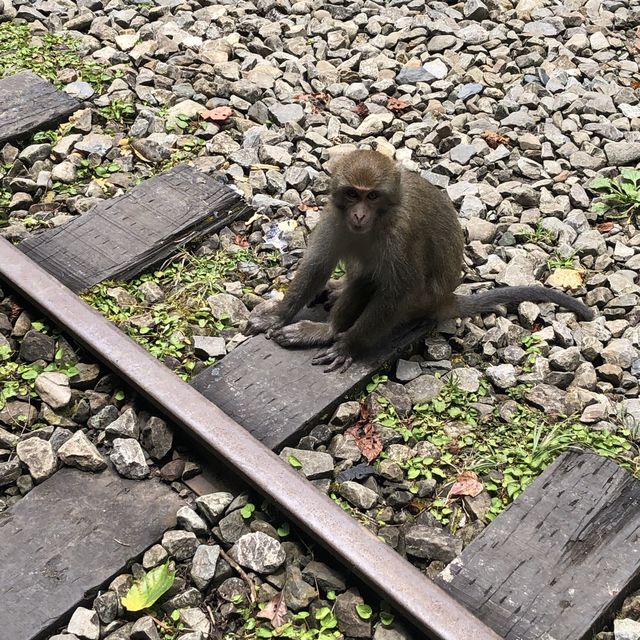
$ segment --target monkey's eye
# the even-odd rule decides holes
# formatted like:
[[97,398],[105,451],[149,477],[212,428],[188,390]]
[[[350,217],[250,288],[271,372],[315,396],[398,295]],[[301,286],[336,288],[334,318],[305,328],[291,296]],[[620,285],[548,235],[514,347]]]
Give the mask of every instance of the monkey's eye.
[[373,201],[377,200],[380,196],[380,194],[379,193],[375,191],[368,192],[367,199]]
[[348,188],[345,190],[345,194],[348,198],[353,199],[357,199],[359,194],[358,195],[358,191],[354,188]]

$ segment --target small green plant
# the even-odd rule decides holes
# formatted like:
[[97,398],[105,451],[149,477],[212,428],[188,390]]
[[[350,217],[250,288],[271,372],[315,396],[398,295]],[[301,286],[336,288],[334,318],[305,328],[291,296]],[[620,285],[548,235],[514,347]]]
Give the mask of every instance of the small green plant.
[[640,213],[640,170],[628,168],[624,168],[616,178],[598,177],[590,183],[589,187],[601,193],[600,200],[593,205],[593,210],[603,218],[612,220],[623,219],[633,219],[637,224]]
[[20,72],[29,70],[50,81],[59,87],[58,74],[61,70],[69,68],[75,71],[81,79],[92,84],[97,91],[101,93],[104,83],[111,81],[114,76],[107,72],[104,67],[81,56],[78,52],[78,42],[70,36],[52,33],[32,34],[28,25],[11,22],[0,23],[0,78]]
[[541,349],[539,345],[541,338],[535,334],[530,334],[522,338],[522,344],[526,354],[526,359],[523,368],[524,372],[530,372],[537,359],[541,353]]
[[[36,394],[34,386],[34,381],[41,373],[57,371],[65,374],[70,377],[77,375],[79,371],[75,364],[67,361],[61,348],[56,352],[54,362],[44,365],[33,363],[26,363],[18,361],[18,353],[13,351],[6,345],[1,345],[0,350],[0,410],[6,406],[7,401],[17,396],[27,396],[35,398]],[[31,325],[37,327],[37,322]]]
[[533,230],[527,235],[527,240],[532,243],[549,243],[553,241],[553,233],[548,229],[544,228],[540,222],[538,222]]
[[99,109],[100,114],[107,120],[116,122],[121,124],[133,122],[136,114],[136,110],[134,105],[132,102],[119,99],[115,99],[111,101],[109,105]]
[[575,269],[574,262],[575,253],[571,253],[571,255],[563,257],[559,256],[556,252],[556,254],[547,260],[547,266],[549,270],[554,270],[559,268],[568,269]]
[[39,143],[48,142],[54,144],[60,139],[61,133],[59,129],[55,130],[48,130],[36,132],[33,136],[31,140],[35,143]]

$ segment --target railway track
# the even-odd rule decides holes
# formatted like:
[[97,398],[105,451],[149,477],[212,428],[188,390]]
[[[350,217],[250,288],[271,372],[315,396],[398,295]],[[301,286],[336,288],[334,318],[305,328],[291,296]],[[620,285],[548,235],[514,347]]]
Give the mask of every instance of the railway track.
[[[0,278],[31,303],[152,404],[165,416],[181,428],[207,454],[206,465],[222,465],[273,503],[282,513],[316,541],[332,556],[372,588],[428,637],[444,640],[497,640],[497,635],[384,543],[373,536],[365,534],[362,526],[318,491],[294,469],[250,435],[238,424],[83,302],[72,292],[5,240],[0,240]],[[106,568],[105,575],[111,575],[121,567]],[[59,612],[47,615],[57,621]]]

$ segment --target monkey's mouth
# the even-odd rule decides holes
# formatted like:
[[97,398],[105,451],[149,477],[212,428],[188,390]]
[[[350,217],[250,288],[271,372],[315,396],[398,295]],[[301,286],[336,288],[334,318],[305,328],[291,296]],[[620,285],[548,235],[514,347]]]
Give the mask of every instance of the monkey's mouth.
[[371,226],[370,224],[359,225],[349,224],[349,228],[353,233],[358,234],[364,234],[368,232],[370,230]]

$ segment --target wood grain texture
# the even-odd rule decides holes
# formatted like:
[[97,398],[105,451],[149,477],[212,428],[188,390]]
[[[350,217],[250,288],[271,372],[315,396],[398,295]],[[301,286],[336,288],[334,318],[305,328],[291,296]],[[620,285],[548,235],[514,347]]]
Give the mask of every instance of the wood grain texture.
[[179,165],[168,172],[145,181],[127,194],[100,203],[88,212],[60,226],[31,236],[18,246],[22,251],[76,293],[106,279],[130,279],[152,265],[174,253],[178,246],[199,236],[216,231],[249,212],[239,193],[209,176],[187,165]]
[[319,349],[285,349],[261,336],[249,339],[216,364],[192,378],[191,385],[268,447],[276,451],[297,440],[326,416],[349,394],[361,389],[384,364],[392,362],[404,351],[423,338],[428,329],[426,324],[401,331],[384,345],[381,351],[364,361],[355,362],[346,373],[325,373],[322,366],[312,366],[311,361]]
[[80,103],[66,93],[59,91],[49,82],[30,72],[22,72],[0,80],[0,144],[54,124],[68,117],[80,107]]
[[619,603],[628,591],[638,587],[640,570],[640,482],[612,461],[592,453],[570,452],[562,455],[502,514],[481,533],[440,575],[437,582],[472,612],[507,640],[590,640],[605,618]]
[[0,637],[15,640],[34,640],[55,629],[76,606],[113,578],[150,546],[159,540],[165,530],[175,525],[175,514],[183,503],[169,487],[156,480],[139,481],[125,480],[109,469],[99,474],[85,473],[75,469],[63,468],[0,516]]

